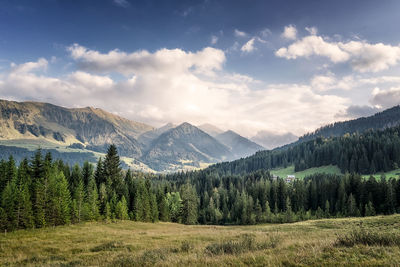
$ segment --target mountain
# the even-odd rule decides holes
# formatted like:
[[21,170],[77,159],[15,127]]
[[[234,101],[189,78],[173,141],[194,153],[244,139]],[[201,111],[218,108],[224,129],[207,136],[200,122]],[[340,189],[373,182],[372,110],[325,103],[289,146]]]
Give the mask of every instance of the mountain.
[[299,139],[298,138],[298,137],[293,134],[289,132],[284,134],[277,134],[272,132],[266,131],[259,131],[255,136],[251,138],[251,140],[259,144],[260,144],[267,149],[273,149],[293,142]]
[[400,107],[396,106],[371,116],[343,122],[339,122],[322,127],[314,132],[303,136],[298,141],[273,150],[269,150],[261,151],[249,157],[229,162],[220,163],[209,167],[223,173],[246,173],[263,169],[284,168],[294,164],[294,171],[301,171],[310,168],[331,165],[338,166],[343,172],[369,174],[373,174],[377,172],[385,172],[399,168],[400,164]]
[[253,142],[246,138],[241,136],[233,131],[229,130],[229,131],[224,132],[217,135],[215,137],[219,142],[223,144],[229,148],[234,158],[235,159],[244,157],[249,156],[260,150],[264,150],[265,149],[261,146]]
[[188,123],[182,123],[182,124],[161,134],[157,139],[153,141],[151,147],[142,158],[144,162],[154,169],[159,171],[168,169],[169,170],[179,169],[183,165],[189,165],[195,167],[201,167],[201,163],[213,163],[231,158],[231,154],[229,148],[220,143],[215,139],[200,129]]
[[371,129],[376,130],[384,129],[394,127],[400,125],[400,106],[396,106],[385,110],[368,117],[362,117],[357,119],[341,122],[337,122],[325,126],[320,128],[313,132],[305,135],[299,138],[298,142],[302,142],[314,139],[318,137],[323,137],[342,136],[347,133],[351,134],[356,132],[361,133]]
[[215,137],[219,134],[223,133],[223,131],[217,127],[211,124],[205,123],[207,124],[203,124],[199,126],[197,127],[211,136],[214,137]]
[[0,100],[0,140],[43,140],[63,146],[72,145],[76,147],[85,147],[90,150],[104,152],[109,144],[114,143],[118,148],[121,155],[125,155],[133,157],[140,157],[142,153],[140,146],[136,139],[141,134],[155,128],[145,124],[128,120],[100,109],[88,107],[84,108],[76,108],[70,109],[46,103],[32,102],[19,102]]
[[150,147],[153,141],[159,137],[160,135],[169,130],[176,127],[177,126],[171,123],[169,123],[159,128],[148,131],[140,135],[137,140],[142,146],[143,150],[147,150],[151,148]]

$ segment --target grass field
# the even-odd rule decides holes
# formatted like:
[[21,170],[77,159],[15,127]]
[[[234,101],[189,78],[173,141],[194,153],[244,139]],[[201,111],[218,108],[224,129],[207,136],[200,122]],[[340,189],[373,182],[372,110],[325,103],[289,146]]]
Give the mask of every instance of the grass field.
[[[375,217],[319,220],[280,225],[274,224],[247,226],[188,226],[170,223],[142,223],[127,221],[108,223],[93,222],[52,228],[18,231],[0,235],[0,266],[7,266],[142,266],[241,266],[246,265],[263,266],[400,266],[400,215]],[[348,234],[360,227],[373,234],[363,235],[361,239]],[[346,242],[339,242],[344,237]]]
[[[294,167],[293,165],[286,168],[276,169],[271,170],[271,173],[280,177],[285,178],[289,175],[295,175],[297,179],[298,178],[303,178],[306,176],[317,173],[337,174],[341,174],[340,170],[337,166],[331,165],[312,168],[297,172],[294,171]],[[376,179],[380,179],[381,176],[385,174],[386,178],[392,178],[390,177],[396,178],[400,176],[400,169],[398,169],[391,171],[382,173],[378,173],[373,175]],[[367,175],[361,175],[364,176],[362,177],[367,179],[371,176],[369,174]]]
[[295,172],[294,170],[294,166],[293,165],[286,168],[278,169],[271,170],[271,173],[278,176],[282,178],[286,178],[288,174],[289,175],[295,175],[297,179],[298,178],[303,178],[306,176],[317,173],[339,174],[341,173],[340,169],[336,166],[331,165],[327,166],[317,167],[304,170],[299,172]]

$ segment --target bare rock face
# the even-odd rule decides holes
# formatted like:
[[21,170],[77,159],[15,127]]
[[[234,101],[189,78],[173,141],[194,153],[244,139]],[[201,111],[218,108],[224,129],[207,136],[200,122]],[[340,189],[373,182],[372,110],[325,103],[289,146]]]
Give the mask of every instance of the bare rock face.
[[136,139],[140,134],[155,129],[147,124],[130,121],[99,109],[89,108],[73,109],[69,109],[46,103],[30,102],[17,102],[0,100],[0,138],[5,139],[28,139],[43,138],[53,142],[60,142],[69,145],[73,143],[80,143],[90,149],[96,151],[104,152],[109,144],[113,143],[118,147],[120,154],[132,157],[140,157],[142,153],[140,146]]

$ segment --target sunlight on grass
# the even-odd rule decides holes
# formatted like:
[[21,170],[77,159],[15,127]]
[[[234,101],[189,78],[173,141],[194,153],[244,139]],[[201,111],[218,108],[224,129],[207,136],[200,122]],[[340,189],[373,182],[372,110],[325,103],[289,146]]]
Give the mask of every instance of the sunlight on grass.
[[[272,266],[289,265],[319,266],[324,265],[350,265],[354,263],[361,265],[400,265],[400,248],[396,242],[379,243],[382,237],[400,236],[400,215],[360,218],[328,219],[302,222],[290,224],[269,224],[249,226],[188,226],[171,223],[143,223],[128,221],[120,221],[113,223],[96,222],[42,229],[22,230],[0,235],[0,266],[30,265],[35,266],[74,266],[151,266],[155,265],[170,266],[196,266],[247,265]],[[356,235],[357,239],[353,246],[337,246],[338,238],[347,238],[351,241],[361,226],[369,235]],[[383,250],[381,243],[386,246]]]

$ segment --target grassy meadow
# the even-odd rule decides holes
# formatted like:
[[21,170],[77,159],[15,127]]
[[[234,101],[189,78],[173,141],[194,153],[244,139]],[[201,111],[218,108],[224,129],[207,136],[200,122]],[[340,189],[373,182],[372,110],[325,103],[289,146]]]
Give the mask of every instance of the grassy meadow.
[[[271,174],[276,175],[283,178],[287,177],[287,175],[295,175],[297,179],[298,178],[302,179],[307,176],[310,175],[317,173],[336,174],[341,174],[341,173],[340,169],[336,166],[332,165],[310,168],[302,171],[296,172],[294,170],[294,165],[292,165],[285,168],[283,168],[275,169],[271,170]],[[379,178],[383,175],[385,175],[387,179],[392,178],[396,178],[400,176],[400,169],[396,169],[388,172],[377,173],[372,175],[377,179],[381,179]],[[366,174],[361,176],[367,180],[370,176],[370,174]]]
[[270,171],[272,175],[276,175],[282,178],[286,178],[288,174],[289,175],[295,175],[297,179],[298,178],[302,178],[301,179],[309,175],[317,173],[336,174],[341,174],[341,173],[340,169],[336,166],[331,165],[318,167],[310,168],[302,171],[296,172],[294,170],[294,165],[292,165],[285,168],[274,169]]
[[245,265],[264,266],[400,266],[400,215],[360,218],[330,219],[309,221],[290,224],[271,224],[247,226],[189,226],[171,223],[143,223],[128,221],[121,221],[110,223],[95,222],[51,228],[18,231],[0,235],[0,266],[7,266],[155,266],[241,266]]

